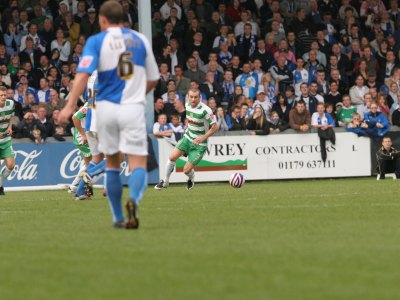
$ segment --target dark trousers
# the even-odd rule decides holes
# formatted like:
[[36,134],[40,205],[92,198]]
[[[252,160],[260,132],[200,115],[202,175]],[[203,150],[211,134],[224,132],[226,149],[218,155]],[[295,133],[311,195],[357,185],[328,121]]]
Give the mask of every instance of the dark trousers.
[[318,135],[320,139],[321,155],[322,160],[325,162],[327,158],[326,145],[326,140],[330,140],[333,145],[335,144],[336,139],[334,130],[331,128],[329,128],[325,130],[318,129]]
[[397,178],[400,178],[400,158],[396,158],[398,159],[388,160],[378,159],[377,161],[378,165],[377,168],[380,175],[380,178],[383,179],[385,178],[385,174],[390,173],[395,173]]

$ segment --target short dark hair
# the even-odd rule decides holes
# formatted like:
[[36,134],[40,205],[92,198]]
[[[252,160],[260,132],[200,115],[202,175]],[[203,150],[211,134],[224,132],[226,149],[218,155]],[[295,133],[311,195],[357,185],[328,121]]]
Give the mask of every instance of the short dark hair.
[[103,16],[112,24],[118,24],[123,22],[124,18],[123,8],[122,7],[120,3],[114,0],[110,0],[102,4],[100,8],[99,15]]

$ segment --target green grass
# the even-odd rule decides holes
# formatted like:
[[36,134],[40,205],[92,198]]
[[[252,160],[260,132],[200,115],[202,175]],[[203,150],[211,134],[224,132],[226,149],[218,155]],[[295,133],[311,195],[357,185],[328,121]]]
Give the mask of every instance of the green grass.
[[0,299],[53,299],[191,299],[325,299],[399,299],[400,291],[400,182],[389,179],[378,182],[372,178],[360,179],[279,181],[248,183],[241,189],[234,189],[225,184],[197,184],[194,190],[187,192],[182,185],[174,185],[163,191],[148,190],[140,210],[141,228],[137,231],[113,229],[107,201],[98,195],[93,201],[74,202],[65,191],[11,192],[0,199]]

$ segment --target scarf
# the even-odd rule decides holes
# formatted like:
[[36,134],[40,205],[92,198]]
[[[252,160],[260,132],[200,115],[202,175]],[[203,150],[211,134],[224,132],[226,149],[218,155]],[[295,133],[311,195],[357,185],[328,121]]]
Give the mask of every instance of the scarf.
[[[250,46],[248,56],[250,57],[254,52],[256,47],[255,36],[256,35],[251,34],[250,37]],[[244,37],[244,32],[240,37],[239,41],[241,45],[242,44],[243,44],[245,36]]]

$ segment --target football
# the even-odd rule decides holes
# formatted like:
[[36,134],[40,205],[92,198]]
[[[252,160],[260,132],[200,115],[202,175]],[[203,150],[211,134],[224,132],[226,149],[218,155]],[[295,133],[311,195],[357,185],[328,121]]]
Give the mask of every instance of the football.
[[230,185],[235,188],[241,188],[245,182],[245,180],[243,174],[236,172],[237,173],[233,173],[230,178]]

